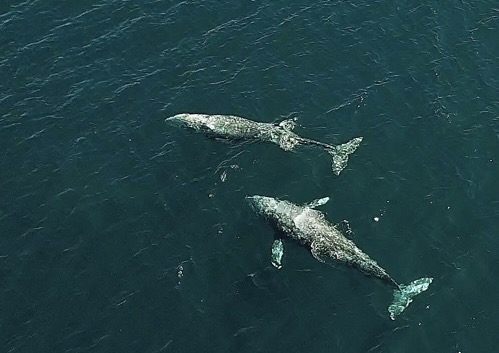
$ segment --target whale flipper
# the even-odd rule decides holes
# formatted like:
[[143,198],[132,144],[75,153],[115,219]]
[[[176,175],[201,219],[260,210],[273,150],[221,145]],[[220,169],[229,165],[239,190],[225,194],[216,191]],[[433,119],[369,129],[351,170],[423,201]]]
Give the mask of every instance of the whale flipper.
[[328,153],[332,156],[332,167],[334,175],[339,175],[343,169],[347,166],[348,158],[350,154],[354,153],[359,146],[363,138],[361,137],[357,137],[343,144],[327,149]]
[[283,242],[281,239],[277,239],[273,242],[272,246],[271,255],[271,261],[272,265],[278,269],[282,268],[282,259],[284,251]]
[[389,306],[388,310],[390,314],[390,318],[393,320],[407,308],[412,301],[412,298],[424,291],[426,291],[433,280],[433,278],[421,278],[412,282],[407,285],[400,285],[400,288],[394,290],[394,296],[392,304]]
[[329,201],[329,197],[325,197],[323,198],[317,199],[312,201],[306,205],[307,207],[311,208],[315,208],[321,206],[325,204]]

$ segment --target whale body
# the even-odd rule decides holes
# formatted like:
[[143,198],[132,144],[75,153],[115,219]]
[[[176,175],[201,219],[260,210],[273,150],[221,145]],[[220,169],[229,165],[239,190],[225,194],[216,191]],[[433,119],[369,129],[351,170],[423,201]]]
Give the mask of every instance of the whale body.
[[339,175],[342,170],[346,167],[349,155],[353,153],[359,146],[363,137],[358,137],[340,145],[332,145],[309,139],[300,136],[292,131],[296,125],[296,121],[293,119],[285,120],[277,124],[258,122],[237,116],[227,115],[214,115],[183,113],[167,118],[165,121],[170,124],[181,125],[206,134],[212,136],[231,139],[240,139],[270,142],[276,144],[285,151],[290,151],[299,146],[314,146],[321,147],[329,153],[332,158],[332,170],[335,175]]
[[[338,226],[332,224],[325,219],[324,214],[314,208],[326,203],[330,198],[323,198],[304,205],[298,205],[291,202],[270,197],[256,195],[246,197],[252,208],[264,217],[287,237],[296,240],[303,245],[310,248],[312,255],[318,260],[323,262],[328,258],[355,268],[388,284],[394,289],[394,299],[388,310],[393,321],[412,302],[412,298],[427,289],[433,278],[421,278],[403,286],[397,282],[375,261],[357,247],[355,243],[344,235]],[[272,264],[280,269],[283,252],[283,244],[281,239],[276,239],[272,248]]]

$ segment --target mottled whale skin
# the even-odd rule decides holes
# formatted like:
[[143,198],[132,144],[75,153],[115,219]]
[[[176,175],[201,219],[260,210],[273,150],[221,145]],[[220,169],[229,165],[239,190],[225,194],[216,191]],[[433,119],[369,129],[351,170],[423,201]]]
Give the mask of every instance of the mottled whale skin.
[[293,150],[297,146],[317,146],[326,150],[332,156],[332,170],[335,175],[339,175],[342,170],[346,167],[349,155],[353,153],[359,146],[362,140],[362,137],[355,138],[343,144],[336,146],[305,138],[298,135],[292,131],[296,125],[295,120],[285,120],[277,124],[257,122],[241,117],[229,115],[213,115],[201,114],[183,113],[167,118],[165,121],[170,124],[177,125],[182,125],[192,129],[212,136],[231,139],[240,139],[261,141],[274,143],[284,150],[289,151]]
[[[400,285],[375,261],[357,247],[355,243],[344,235],[339,228],[326,220],[323,213],[314,208],[327,203],[329,198],[323,198],[304,205],[298,205],[291,202],[270,197],[256,195],[245,197],[251,206],[257,213],[262,215],[286,236],[299,242],[310,249],[313,256],[321,262],[328,258],[355,268],[388,284],[394,288],[394,301],[389,308],[390,316],[393,320],[409,305],[413,297],[427,289],[433,278],[422,278],[414,281],[407,285]],[[274,242],[272,252],[273,265],[280,269],[283,249],[282,240],[278,239]]]

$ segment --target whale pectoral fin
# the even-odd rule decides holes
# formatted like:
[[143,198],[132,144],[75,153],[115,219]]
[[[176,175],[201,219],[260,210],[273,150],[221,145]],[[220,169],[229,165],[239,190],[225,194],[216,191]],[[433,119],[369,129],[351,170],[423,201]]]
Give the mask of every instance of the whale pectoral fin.
[[291,119],[287,119],[282,121],[277,125],[287,130],[292,131],[297,125],[297,118],[293,118]]
[[282,258],[284,253],[284,249],[283,242],[281,239],[277,239],[273,242],[272,246],[271,255],[271,261],[272,265],[278,269],[282,268]]
[[307,204],[308,207],[311,208],[315,208],[321,206],[325,204],[329,201],[329,197],[325,197],[323,198],[322,198],[314,200]]

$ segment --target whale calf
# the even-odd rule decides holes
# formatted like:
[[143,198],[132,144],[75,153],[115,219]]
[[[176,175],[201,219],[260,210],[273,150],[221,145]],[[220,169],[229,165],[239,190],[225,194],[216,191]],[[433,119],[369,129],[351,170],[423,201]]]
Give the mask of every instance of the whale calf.
[[332,145],[309,139],[300,136],[292,131],[296,125],[295,119],[284,120],[277,124],[257,122],[237,116],[225,115],[215,115],[182,113],[168,118],[164,121],[171,124],[184,126],[207,134],[212,136],[233,139],[242,139],[262,141],[275,143],[284,150],[289,151],[293,150],[297,146],[317,146],[326,150],[332,158],[332,170],[335,175],[339,175],[342,170],[346,167],[349,155],[353,153],[359,146],[363,137],[358,137],[340,145]]
[[[330,223],[325,219],[324,214],[314,208],[326,203],[330,198],[319,199],[304,205],[298,205],[291,202],[270,197],[256,195],[245,197],[255,211],[263,216],[286,236],[298,241],[303,245],[309,247],[313,256],[322,263],[327,257],[358,269],[367,274],[379,279],[394,288],[394,300],[388,309],[392,321],[411,303],[413,297],[426,290],[434,278],[420,278],[407,285],[398,284],[380,265],[356,246],[354,242],[346,237],[337,226]],[[281,239],[276,239],[272,247],[272,264],[280,269],[283,252],[283,244]]]

